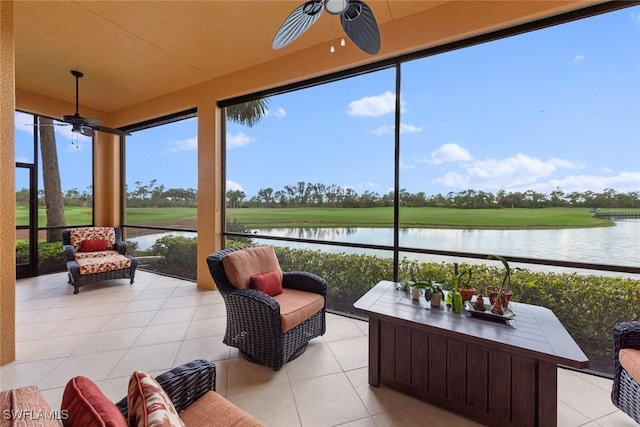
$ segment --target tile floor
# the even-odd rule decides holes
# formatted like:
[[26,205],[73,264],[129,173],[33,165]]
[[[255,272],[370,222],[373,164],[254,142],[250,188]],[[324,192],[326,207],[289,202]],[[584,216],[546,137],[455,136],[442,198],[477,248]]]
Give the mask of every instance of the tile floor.
[[[367,384],[367,322],[328,314],[326,335],[313,340],[305,353],[278,372],[245,361],[235,350],[221,343],[225,327],[225,304],[217,291],[199,291],[194,283],[138,271],[133,287],[121,279],[83,287],[77,296],[66,282],[66,274],[56,274],[18,281],[16,286],[16,314],[17,360],[0,367],[0,389],[36,384],[54,409],[59,407],[64,386],[74,375],[84,375],[94,380],[114,402],[125,396],[129,376],[135,369],[157,374],[197,357],[215,361],[217,368],[217,391],[269,426],[342,426],[363,427],[436,425],[441,426],[479,426],[476,423],[384,387],[372,388]],[[618,411],[610,402],[610,380],[559,368],[558,427],[587,426],[637,426],[630,418]]]

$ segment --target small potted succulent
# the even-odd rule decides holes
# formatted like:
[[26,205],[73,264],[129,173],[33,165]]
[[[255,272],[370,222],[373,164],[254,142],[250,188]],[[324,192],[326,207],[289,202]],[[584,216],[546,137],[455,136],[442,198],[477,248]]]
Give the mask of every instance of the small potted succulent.
[[486,289],[486,293],[490,303],[493,307],[499,299],[499,307],[507,307],[512,297],[512,279],[511,275],[514,270],[524,270],[518,267],[512,268],[504,257],[497,255],[489,255],[487,259],[492,259],[500,261],[504,267],[504,275],[502,281],[501,286],[488,286]]

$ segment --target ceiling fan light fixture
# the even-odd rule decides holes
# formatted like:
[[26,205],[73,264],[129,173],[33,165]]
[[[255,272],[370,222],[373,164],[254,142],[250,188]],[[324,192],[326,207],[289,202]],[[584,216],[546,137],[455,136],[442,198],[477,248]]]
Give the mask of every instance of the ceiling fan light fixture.
[[338,15],[344,13],[348,9],[349,5],[349,0],[325,0],[324,5],[325,10],[330,14],[334,15]]

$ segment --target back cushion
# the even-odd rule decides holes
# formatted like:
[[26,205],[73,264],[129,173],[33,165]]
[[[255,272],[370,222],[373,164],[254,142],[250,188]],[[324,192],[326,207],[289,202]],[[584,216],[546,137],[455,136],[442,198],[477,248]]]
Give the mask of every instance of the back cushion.
[[113,245],[115,242],[115,229],[112,227],[83,227],[79,228],[71,229],[70,236],[70,242],[76,252],[80,251],[81,245],[83,240],[105,240],[108,242],[107,249],[112,249]]
[[126,419],[113,402],[107,398],[94,382],[88,378],[83,376],[77,376],[68,381],[63,394],[61,408],[67,416],[63,420],[64,427],[129,427]]
[[276,270],[280,276],[282,282],[282,272],[273,247],[269,246],[259,246],[236,251],[225,256],[222,260],[225,272],[230,282],[238,289],[246,289],[250,287],[250,278],[252,276]]

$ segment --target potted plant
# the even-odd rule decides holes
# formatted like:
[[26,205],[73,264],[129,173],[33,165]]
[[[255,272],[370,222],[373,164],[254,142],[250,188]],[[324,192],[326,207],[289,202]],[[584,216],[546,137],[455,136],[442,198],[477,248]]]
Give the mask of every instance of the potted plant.
[[472,268],[461,271],[456,277],[457,283],[457,290],[461,295],[463,304],[466,300],[467,301],[471,300],[476,291],[475,287],[471,286],[470,283],[472,276]]
[[426,300],[430,302],[432,307],[439,307],[441,302],[444,295],[444,292],[440,284],[436,283],[430,278],[426,281],[413,282],[412,287],[417,288],[423,291]]
[[488,286],[486,289],[487,296],[491,305],[495,305],[497,299],[500,298],[500,302],[503,307],[507,307],[512,297],[512,292],[511,288],[512,284],[511,272],[517,270],[524,270],[518,267],[511,268],[507,260],[503,256],[490,254],[487,259],[493,259],[498,260],[504,265],[504,273],[501,286]]

